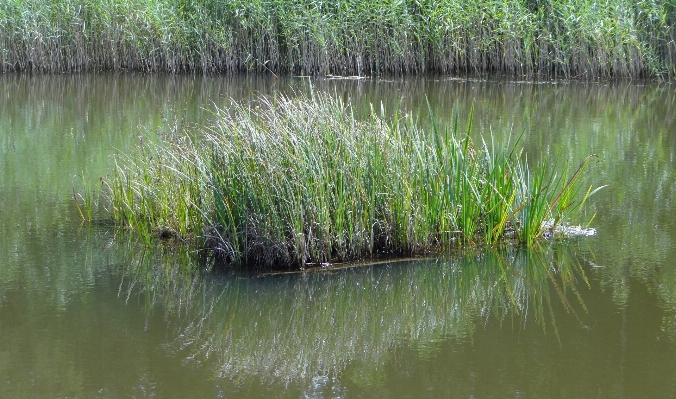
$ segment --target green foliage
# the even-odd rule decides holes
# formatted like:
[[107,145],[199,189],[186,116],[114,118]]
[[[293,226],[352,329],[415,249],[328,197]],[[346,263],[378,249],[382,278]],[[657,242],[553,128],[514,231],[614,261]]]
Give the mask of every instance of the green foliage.
[[662,77],[673,73],[675,52],[672,28],[674,21],[673,0],[630,2],[599,2],[591,0],[480,0],[387,0],[321,2],[313,0],[232,1],[162,0],[157,1],[123,0],[102,1],[66,0],[11,0],[0,2],[0,71],[44,71],[129,70],[177,72],[196,71],[207,73],[255,70],[259,72],[354,75],[401,74],[430,72],[453,73],[505,73],[516,76],[582,78],[639,77]]
[[541,235],[545,223],[555,208],[560,219],[579,207],[569,205],[579,200],[580,169],[566,185],[543,165],[531,171],[513,146],[501,149],[474,146],[470,136],[471,122],[465,134],[459,134],[456,122],[454,129],[421,130],[417,118],[398,116],[389,122],[383,119],[384,111],[372,109],[364,120],[356,118],[351,105],[331,96],[314,93],[310,96],[261,98],[250,104],[232,103],[229,108],[217,111],[215,125],[192,132],[174,131],[158,142],[144,142],[135,154],[119,159],[116,175],[111,184],[115,218],[131,226],[148,242],[156,235],[195,239],[225,262],[269,266],[305,265],[358,259],[375,253],[400,254],[421,253],[451,248],[459,240],[470,246],[482,241],[492,244],[514,231],[519,240],[530,245]]

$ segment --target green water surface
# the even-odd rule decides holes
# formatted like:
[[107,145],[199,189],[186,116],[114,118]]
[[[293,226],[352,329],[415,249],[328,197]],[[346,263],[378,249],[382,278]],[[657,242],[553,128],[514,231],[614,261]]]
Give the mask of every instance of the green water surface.
[[[676,398],[676,214],[674,207],[676,184],[676,91],[673,86],[648,83],[521,82],[439,78],[365,81],[128,75],[0,76],[0,398],[359,398],[363,397],[500,398]],[[130,236],[101,221],[83,223],[74,198],[107,177],[113,169],[113,156],[127,151],[158,130],[209,122],[214,106],[226,106],[230,98],[245,100],[281,91],[307,90],[333,91],[367,110],[370,103],[403,113],[434,113],[440,123],[451,123],[457,108],[462,125],[474,103],[473,140],[514,140],[520,136],[528,160],[546,159],[553,166],[576,165],[591,153],[598,155],[588,173],[589,184],[609,186],[590,199],[586,217],[599,234],[562,243],[543,242],[534,249],[512,248],[309,272],[266,275],[204,272],[203,265],[180,248],[144,252]],[[101,219],[107,214],[103,205],[94,212]]]

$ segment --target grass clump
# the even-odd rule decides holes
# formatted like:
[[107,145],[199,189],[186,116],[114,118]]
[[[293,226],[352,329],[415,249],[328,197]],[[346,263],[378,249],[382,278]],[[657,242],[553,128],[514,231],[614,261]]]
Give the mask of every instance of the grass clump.
[[336,97],[314,93],[310,96],[261,98],[251,104],[235,103],[217,111],[213,126],[186,132],[172,132],[159,143],[142,143],[136,154],[118,159],[116,174],[110,185],[116,219],[130,226],[149,242],[155,235],[195,239],[223,262],[274,267],[348,261],[379,253],[402,255],[447,249],[459,242],[468,245],[514,239],[530,245],[545,231],[571,215],[592,193],[581,191],[581,173],[590,159],[585,160],[571,179],[540,164],[531,170],[515,146],[475,145],[467,131],[461,131],[456,122],[452,128],[422,128],[416,117],[397,115],[387,121],[383,110],[369,109],[364,117],[357,117],[351,105]]

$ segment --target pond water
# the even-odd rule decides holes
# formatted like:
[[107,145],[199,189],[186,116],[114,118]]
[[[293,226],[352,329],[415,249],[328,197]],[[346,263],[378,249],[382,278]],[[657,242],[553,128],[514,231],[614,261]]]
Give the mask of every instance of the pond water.
[[[0,396],[11,398],[96,398],[279,397],[302,398],[401,397],[478,398],[635,398],[676,397],[676,212],[674,208],[676,185],[676,91],[673,86],[642,83],[520,82],[438,78],[363,81],[213,77],[183,77],[106,74],[53,76],[3,75],[0,80]],[[451,123],[456,107],[464,124],[474,103],[474,139],[513,140],[523,133],[522,144],[529,159],[546,159],[555,166],[576,165],[591,153],[598,155],[589,171],[589,184],[609,186],[591,198],[587,214],[599,235],[557,243],[545,242],[533,249],[507,248],[482,253],[452,254],[435,259],[405,260],[309,273],[254,275],[205,273],[183,250],[145,252],[128,236],[103,223],[82,223],[73,195],[99,183],[113,169],[112,156],[139,144],[139,137],[173,124],[208,123],[214,106],[226,106],[229,98],[248,99],[262,93],[305,91],[310,86],[349,98],[358,106],[384,103],[386,109],[426,113],[429,108],[442,123]]]

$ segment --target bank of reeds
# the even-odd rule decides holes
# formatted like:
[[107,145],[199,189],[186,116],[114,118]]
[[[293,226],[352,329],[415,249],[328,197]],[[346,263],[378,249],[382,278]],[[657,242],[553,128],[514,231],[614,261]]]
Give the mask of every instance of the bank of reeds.
[[503,146],[472,141],[468,128],[436,126],[425,131],[415,117],[398,115],[386,121],[381,109],[355,111],[350,105],[333,96],[315,93],[310,96],[263,98],[249,104],[235,103],[217,112],[215,124],[207,128],[170,132],[159,142],[143,141],[135,154],[119,158],[116,173],[110,184],[115,218],[136,230],[148,242],[155,236],[195,239],[221,262],[267,266],[300,266],[353,260],[374,254],[408,255],[446,249],[456,245],[492,244],[510,238],[529,245],[580,207],[592,192],[582,187],[581,176],[589,158],[572,174],[560,173],[544,164],[530,166],[514,144]]
[[265,1],[169,0],[149,1],[133,0],[13,0],[0,2],[0,71],[41,71],[126,70],[180,72],[195,71],[207,73],[255,70],[262,72],[310,74],[363,75],[423,73],[492,73],[563,78],[662,77],[673,75],[676,62],[673,25],[676,21],[673,0],[640,1],[546,0],[405,0],[396,2],[380,0],[343,0],[330,2],[278,0]]

